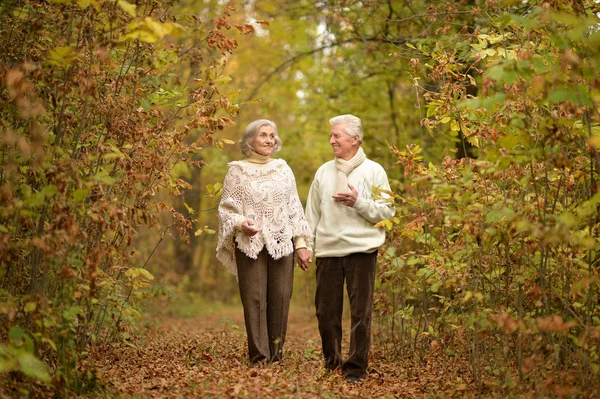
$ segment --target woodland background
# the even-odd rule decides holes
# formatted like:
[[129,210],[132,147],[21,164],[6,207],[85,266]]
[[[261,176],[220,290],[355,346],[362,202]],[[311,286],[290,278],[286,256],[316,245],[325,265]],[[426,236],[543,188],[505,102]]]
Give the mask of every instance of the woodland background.
[[[350,112],[363,119],[366,154],[386,167],[397,207],[397,216],[380,224],[389,234],[379,259],[376,304],[376,346],[383,348],[388,360],[427,359],[434,353],[464,358],[476,392],[567,397],[594,396],[600,388],[599,212],[600,82],[600,4],[593,0],[334,1],[92,0],[2,0],[0,8],[0,386],[7,395],[31,396],[42,391],[64,396],[89,392],[98,382],[86,357],[99,347],[135,344],[146,305],[156,298],[182,298],[200,303],[237,303],[237,283],[214,258],[217,203],[228,162],[241,157],[236,144],[246,123],[262,117],[276,121],[284,146],[280,154],[295,172],[301,199],[305,200],[313,174],[321,163],[331,158],[328,118]],[[312,301],[314,271],[296,274],[294,300],[304,305]]]

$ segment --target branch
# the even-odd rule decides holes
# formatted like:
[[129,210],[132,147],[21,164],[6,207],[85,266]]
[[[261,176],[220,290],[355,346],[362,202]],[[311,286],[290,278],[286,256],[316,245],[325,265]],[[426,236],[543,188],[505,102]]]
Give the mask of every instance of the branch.
[[404,39],[393,41],[389,39],[384,39],[377,37],[372,37],[368,38],[352,38],[326,45],[304,52],[298,54],[284,61],[264,77],[252,91],[245,101],[249,101],[255,98],[261,87],[265,84],[274,76],[303,57],[309,56],[323,51],[324,50],[340,46],[348,43],[357,42],[374,41],[384,43],[390,43],[395,45],[406,42],[406,39]]

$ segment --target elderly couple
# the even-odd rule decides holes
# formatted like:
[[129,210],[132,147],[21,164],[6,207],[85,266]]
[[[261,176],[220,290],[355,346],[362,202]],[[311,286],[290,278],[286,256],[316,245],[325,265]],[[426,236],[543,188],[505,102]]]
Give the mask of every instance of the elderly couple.
[[[376,223],[394,216],[395,209],[391,201],[374,197],[373,188],[390,190],[386,173],[381,165],[368,159],[360,145],[363,139],[361,120],[354,115],[341,115],[330,119],[331,127],[329,137],[335,159],[325,163],[317,171],[309,191],[305,213],[300,201],[293,172],[283,159],[272,158],[282,147],[274,121],[262,119],[249,123],[239,144],[245,160],[230,162],[219,207],[219,233],[216,256],[238,280],[247,333],[250,365],[260,365],[281,360],[285,339],[294,272],[294,254],[301,269],[306,271],[315,253],[316,257],[316,288],[315,303],[325,365],[328,370],[339,369],[350,383],[366,378],[370,345],[377,251],[385,239],[385,230],[373,227]],[[350,349],[345,361],[341,354],[343,293],[344,280],[347,286],[351,312]]]

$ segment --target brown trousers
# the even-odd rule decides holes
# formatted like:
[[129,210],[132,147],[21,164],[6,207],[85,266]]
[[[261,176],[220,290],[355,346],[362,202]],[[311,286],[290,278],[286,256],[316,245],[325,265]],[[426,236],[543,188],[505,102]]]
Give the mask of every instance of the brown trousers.
[[277,361],[281,359],[282,350],[285,340],[290,302],[292,294],[294,269],[294,255],[291,254],[275,261],[264,248],[255,259],[250,258],[236,248],[236,260],[237,264],[239,289],[244,311],[245,326],[247,331],[249,360],[253,365],[263,361]]
[[[343,375],[362,378],[366,376],[371,339],[371,327],[377,251],[370,253],[356,253],[341,257],[335,257],[317,258],[316,263],[316,275],[317,283],[315,299],[316,312],[322,343],[323,354],[326,368],[332,370],[341,366]],[[348,358],[343,363],[341,351],[343,299],[344,280],[346,282],[350,305],[351,319],[350,344]]]

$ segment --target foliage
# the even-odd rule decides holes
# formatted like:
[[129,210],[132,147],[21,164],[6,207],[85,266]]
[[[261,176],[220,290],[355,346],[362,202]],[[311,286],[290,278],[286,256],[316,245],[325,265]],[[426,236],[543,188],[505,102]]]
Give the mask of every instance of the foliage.
[[[388,339],[403,349],[390,351],[399,355],[425,356],[433,345],[450,350],[466,340],[474,379],[481,387],[500,386],[512,391],[518,382],[529,384],[546,379],[549,391],[557,393],[567,386],[569,396],[596,390],[600,368],[600,310],[598,306],[600,199],[598,187],[600,120],[598,116],[599,61],[597,5],[565,2],[514,5],[508,9],[490,2],[485,10],[472,9],[480,28],[454,36],[453,47],[431,38],[406,44],[426,59],[412,61],[415,84],[424,93],[426,116],[421,122],[436,137],[456,137],[460,132],[476,150],[476,159],[445,157],[441,164],[425,163],[422,148],[416,145],[391,148],[405,177],[396,196],[399,213],[381,225],[390,230],[391,239],[384,252],[380,273],[383,284],[378,306],[387,321]],[[436,90],[428,90],[422,83],[427,77],[438,82]],[[474,95],[469,88],[475,84],[479,90]]]
[[[131,345],[145,298],[166,291],[154,282],[173,276],[184,288],[198,284],[209,299],[232,297],[236,282],[214,261],[215,208],[227,162],[240,156],[234,144],[248,121],[264,116],[277,122],[285,146],[280,155],[292,166],[303,199],[317,167],[332,156],[327,144],[328,118],[339,113],[355,113],[364,120],[366,153],[386,167],[395,195],[397,216],[382,223],[390,239],[381,252],[377,293],[377,341],[390,363],[412,361],[416,366],[440,359],[463,370],[462,357],[468,355],[469,377],[480,392],[543,392],[543,396],[591,395],[598,390],[600,321],[598,306],[598,180],[600,133],[598,114],[598,4],[592,0],[382,1],[334,0],[325,2],[249,1],[240,13],[221,9],[220,1],[146,0],[136,2],[99,0],[8,1],[0,2],[0,81],[0,152],[0,248],[0,369],[12,382],[51,381],[54,391],[83,391],[96,382],[85,352],[113,342]],[[296,290],[311,303],[312,273],[295,280]],[[456,370],[456,381],[445,392],[461,393],[466,381]],[[314,345],[297,351],[298,360],[314,361]],[[31,392],[42,385],[22,385]]]
[[[157,246],[171,230],[187,237],[193,222],[162,199],[167,195],[178,195],[190,185],[180,177],[180,170],[202,167],[197,155],[206,147],[223,143],[214,133],[234,123],[239,108],[233,97],[221,92],[221,86],[231,79],[222,73],[227,57],[238,44],[231,36],[234,31],[244,34],[253,33],[252,25],[229,23],[233,7],[227,7],[217,16],[201,1],[145,0],[136,2],[99,0],[2,1],[0,23],[0,130],[0,194],[2,205],[0,212],[0,334],[4,343],[0,345],[0,370],[12,381],[52,382],[48,388],[58,392],[85,390],[94,378],[84,379],[92,371],[80,368],[80,360],[97,343],[126,342],[134,333],[144,299],[161,291],[151,285],[154,276],[146,269]],[[154,248],[139,241],[140,230],[158,233],[145,233],[145,239],[154,239]],[[27,389],[37,389],[41,386],[29,384]]]
[[[597,357],[599,332],[598,291],[598,122],[598,4],[592,1],[490,1],[428,2],[422,1],[346,1],[298,2],[287,8],[280,2],[255,2],[252,16],[269,21],[271,28],[240,49],[245,58],[227,67],[248,72],[239,79],[240,86],[263,101],[254,105],[255,113],[277,120],[285,145],[281,155],[291,164],[303,193],[320,163],[331,156],[326,141],[327,119],[334,114],[352,112],[364,118],[366,152],[385,166],[396,194],[397,217],[381,224],[389,230],[389,241],[381,256],[378,302],[379,321],[384,331],[377,337],[388,346],[391,360],[398,356],[429,357],[433,347],[456,353],[463,351],[470,354],[470,365],[479,388],[497,386],[511,391],[519,383],[532,387],[541,382],[552,393],[560,394],[561,384],[573,395],[597,389],[600,361]],[[257,54],[266,54],[262,63],[251,63]]]
[[[289,9],[276,2],[255,2],[254,16],[269,20],[271,29],[251,42],[246,61],[229,64],[248,72],[240,83],[264,101],[254,106],[258,114],[278,120],[290,152],[281,152],[293,167],[300,185],[308,185],[317,166],[330,156],[323,134],[328,116],[352,111],[364,118],[367,152],[386,166],[397,198],[398,217],[381,224],[389,230],[390,241],[381,258],[378,310],[385,332],[378,337],[389,346],[390,356],[426,357],[433,346],[468,351],[476,384],[513,389],[517,381],[533,386],[538,381],[560,379],[579,392],[597,388],[599,362],[597,358],[598,332],[598,216],[597,23],[598,5],[591,1],[522,2],[508,1],[465,2],[335,1],[311,3],[299,2]],[[251,64],[252,55],[270,54],[264,62]],[[284,34],[298,39],[286,42]],[[390,155],[381,149],[389,143]]]

